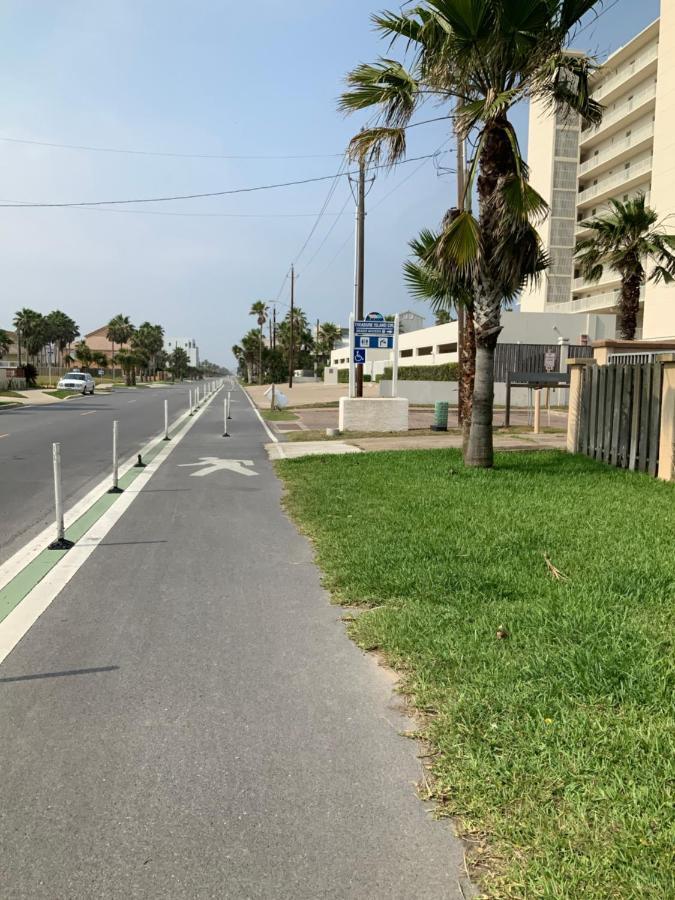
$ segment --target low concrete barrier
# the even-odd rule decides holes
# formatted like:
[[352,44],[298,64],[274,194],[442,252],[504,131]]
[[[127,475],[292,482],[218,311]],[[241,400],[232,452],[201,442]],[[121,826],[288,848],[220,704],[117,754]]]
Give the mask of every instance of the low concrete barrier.
[[339,401],[339,432],[353,431],[372,432],[404,432],[409,430],[408,414],[409,406],[408,400],[402,397],[392,398],[354,398],[342,397]]

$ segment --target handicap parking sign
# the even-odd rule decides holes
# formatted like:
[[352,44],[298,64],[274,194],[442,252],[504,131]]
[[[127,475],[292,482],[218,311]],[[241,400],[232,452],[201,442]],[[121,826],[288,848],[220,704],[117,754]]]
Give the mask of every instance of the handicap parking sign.
[[366,350],[363,348],[354,348],[354,364],[365,364],[366,360]]

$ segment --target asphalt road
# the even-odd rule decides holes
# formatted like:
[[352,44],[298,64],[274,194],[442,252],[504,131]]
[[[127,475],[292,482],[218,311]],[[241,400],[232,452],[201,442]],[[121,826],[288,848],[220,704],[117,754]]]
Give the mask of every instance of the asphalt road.
[[[458,900],[472,893],[463,876],[462,850],[447,822],[434,821],[414,790],[421,773],[417,745],[399,734],[415,725],[396,708],[390,676],[347,638],[340,612],[323,592],[310,546],[281,511],[281,486],[263,452],[264,432],[239,392],[229,439],[222,437],[219,403],[213,404],[171,454],[118,523],[0,667],[0,894],[3,900],[81,898],[264,898],[268,900]],[[239,459],[252,476],[221,468],[201,476],[201,458]]]
[[63,493],[66,509],[83,496],[112,469],[112,425],[114,418],[119,421],[120,460],[125,459],[164,428],[163,400],[168,398],[170,421],[187,408],[189,386],[129,390],[118,389],[112,394],[98,393],[66,400],[61,403],[0,411],[0,564],[53,521],[52,442],[61,442]]

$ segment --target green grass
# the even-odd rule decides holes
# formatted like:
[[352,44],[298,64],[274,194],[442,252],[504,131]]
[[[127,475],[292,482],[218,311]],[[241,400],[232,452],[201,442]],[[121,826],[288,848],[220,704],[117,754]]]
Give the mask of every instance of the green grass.
[[[671,802],[674,771],[673,653],[675,582],[675,486],[557,452],[497,454],[495,470],[465,469],[456,450],[436,450],[306,458],[277,463],[287,487],[287,508],[315,542],[327,586],[341,602],[374,606],[358,615],[350,630],[362,647],[380,650],[403,675],[402,685],[418,708],[431,712],[423,731],[435,749],[430,784],[443,812],[456,817],[482,850],[484,887],[490,897],[595,899],[675,897],[674,824]],[[557,580],[546,565],[545,555],[566,578]],[[509,637],[496,636],[501,625]]]
[[81,396],[81,392],[74,392],[69,390],[59,389],[54,390],[48,390],[44,392],[48,395],[60,399],[65,399],[76,396]]
[[261,409],[260,413],[263,419],[267,421],[294,421],[298,419],[298,417],[295,413],[288,409]]
[[[380,432],[350,431],[331,436],[327,435],[325,430],[308,430],[288,433],[284,439],[293,442],[336,441],[345,441],[369,438],[380,438],[387,437],[398,440],[403,440],[419,437],[441,437],[445,435],[461,435],[461,429],[450,426],[446,432],[433,432],[430,428],[410,429],[406,432]],[[510,435],[521,435],[526,438],[533,433],[531,426],[521,425],[520,426],[498,427],[494,429],[495,434]],[[556,434],[565,433],[565,429],[545,426],[541,428],[541,433]]]
[[0,392],[0,397],[5,397],[18,398],[25,399],[25,394],[12,390],[4,390]]

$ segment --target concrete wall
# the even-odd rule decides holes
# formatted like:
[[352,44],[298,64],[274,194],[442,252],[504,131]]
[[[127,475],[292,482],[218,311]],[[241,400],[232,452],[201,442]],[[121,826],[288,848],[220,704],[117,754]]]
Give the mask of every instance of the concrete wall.
[[407,431],[409,426],[408,412],[409,406],[408,401],[403,398],[350,398],[342,397],[339,401],[339,432],[359,431],[366,432],[400,432]]
[[[411,405],[417,404],[424,405],[442,401],[448,402],[452,405],[457,405],[457,398],[458,386],[456,382],[420,381],[414,381],[398,380],[398,396],[407,398]],[[512,388],[511,395],[511,406],[525,408],[530,404],[529,392],[527,388]],[[495,385],[495,397],[494,401],[496,406],[506,406],[506,384],[498,381]],[[551,396],[550,401],[552,406],[566,405],[565,389],[551,389]],[[380,384],[380,397],[391,397],[392,382],[382,380]]]

